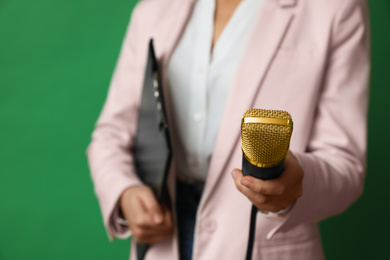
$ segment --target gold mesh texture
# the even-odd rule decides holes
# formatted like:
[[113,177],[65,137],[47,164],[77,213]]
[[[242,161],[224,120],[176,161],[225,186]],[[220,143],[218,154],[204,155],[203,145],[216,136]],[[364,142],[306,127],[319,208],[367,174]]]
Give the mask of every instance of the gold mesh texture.
[[[243,153],[248,161],[259,167],[272,167],[278,165],[287,155],[289,148],[290,140],[292,133],[292,126],[280,124],[254,123],[246,123],[242,122],[241,128],[242,146]],[[275,110],[253,109],[249,109],[244,114],[243,118],[253,117],[283,119],[292,121],[290,114],[284,111]]]

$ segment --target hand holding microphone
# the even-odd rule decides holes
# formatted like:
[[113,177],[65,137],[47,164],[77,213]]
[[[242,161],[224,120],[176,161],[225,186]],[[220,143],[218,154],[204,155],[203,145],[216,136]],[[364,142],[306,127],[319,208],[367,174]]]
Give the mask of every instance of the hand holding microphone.
[[264,211],[276,212],[287,207],[302,195],[302,187],[303,171],[297,160],[289,151],[289,145],[292,132],[293,123],[290,115],[284,111],[259,109],[249,109],[245,113],[241,123],[242,137],[243,163],[242,171],[238,169],[234,169],[232,173],[237,189],[245,195],[259,210]]
[[232,173],[237,189],[247,197],[260,211],[277,212],[289,206],[302,195],[302,187],[303,171],[294,156],[289,152],[284,162],[285,166],[282,174],[279,178],[271,180],[266,180],[266,181],[249,176],[244,176],[241,170],[235,168]]
[[258,210],[265,212],[278,212],[288,207],[298,198],[302,195],[302,190],[303,170],[296,159],[289,151],[289,147],[293,124],[290,114],[284,111],[257,109],[248,109],[244,115],[241,124],[241,135],[243,156],[242,171],[238,169],[234,169],[232,173],[237,189],[242,193],[253,203],[250,220],[248,246],[245,260],[251,260],[256,226],[256,218]]

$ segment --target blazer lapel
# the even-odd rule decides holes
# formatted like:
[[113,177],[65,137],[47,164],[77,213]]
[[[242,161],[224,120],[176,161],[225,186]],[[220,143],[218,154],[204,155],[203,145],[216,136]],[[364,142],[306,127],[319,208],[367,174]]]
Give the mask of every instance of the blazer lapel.
[[[171,134],[171,135],[175,136],[175,130],[173,126],[172,118],[170,97],[167,74],[166,72],[167,64],[188,21],[191,15],[195,0],[176,0],[173,4],[172,8],[167,9],[170,13],[165,15],[172,18],[166,23],[161,22],[154,32],[155,39],[154,40],[157,59],[162,66],[162,81],[164,92],[164,98],[166,106],[166,110],[168,117],[168,122]],[[175,202],[175,191],[176,175],[174,174],[175,168],[175,153],[171,163],[170,170],[167,181],[168,190],[172,201],[173,206]],[[173,149],[175,146],[175,138],[171,138]]]
[[162,52],[160,57],[161,59],[161,64],[166,65],[169,60],[184,29],[191,15],[192,10],[194,4],[196,0],[177,0],[174,3],[174,7],[170,9],[170,15],[167,15],[167,17],[171,17],[170,23],[165,23],[161,22],[159,27],[156,29],[156,35],[163,31],[165,32],[160,37],[163,42],[160,42]]
[[[156,35],[158,35],[155,40],[155,45],[158,58],[163,69],[162,78],[163,85],[164,91],[164,98],[166,102],[166,108],[168,116],[168,121],[171,132],[171,134],[175,135],[171,116],[171,109],[170,96],[168,84],[168,80],[166,70],[169,60],[191,15],[195,0],[176,0],[175,5],[170,10],[170,14],[166,16],[172,19],[167,23],[160,23],[160,26],[156,30]],[[171,142],[174,142],[173,137]]]
[[[242,116],[246,110],[252,107],[255,98],[275,54],[288,29],[293,16],[292,12],[285,8],[294,5],[296,0],[264,0],[264,2],[257,20],[246,50],[245,51],[229,96],[217,139],[215,148],[210,165],[201,207],[210,196],[215,185],[223,172],[229,172],[233,169],[225,169],[234,149],[238,149],[237,144],[240,139],[240,124]],[[241,168],[241,165],[236,166]]]

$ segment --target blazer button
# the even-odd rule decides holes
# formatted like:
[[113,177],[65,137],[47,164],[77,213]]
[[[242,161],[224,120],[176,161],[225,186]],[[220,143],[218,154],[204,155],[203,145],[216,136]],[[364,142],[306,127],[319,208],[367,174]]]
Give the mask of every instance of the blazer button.
[[212,220],[204,220],[202,227],[203,230],[209,233],[213,233],[216,229],[217,228],[217,224],[216,221]]

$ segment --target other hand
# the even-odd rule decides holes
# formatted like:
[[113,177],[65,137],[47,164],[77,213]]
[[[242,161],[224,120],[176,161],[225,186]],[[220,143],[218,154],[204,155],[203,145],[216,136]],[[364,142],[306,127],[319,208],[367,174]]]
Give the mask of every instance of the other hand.
[[120,205],[123,213],[128,223],[129,227],[132,232],[136,242],[140,243],[151,244],[157,243],[169,238],[173,235],[173,228],[171,214],[168,209],[159,205],[151,189],[144,185],[139,186],[134,186],[127,189],[123,192],[120,198]]
[[282,174],[279,178],[270,180],[263,180],[250,176],[243,176],[242,170],[235,169],[231,172],[237,189],[247,197],[260,211],[277,212],[289,206],[297,199],[302,196],[302,182],[304,174],[302,167],[299,164],[296,158],[289,152],[285,160],[284,170]]

